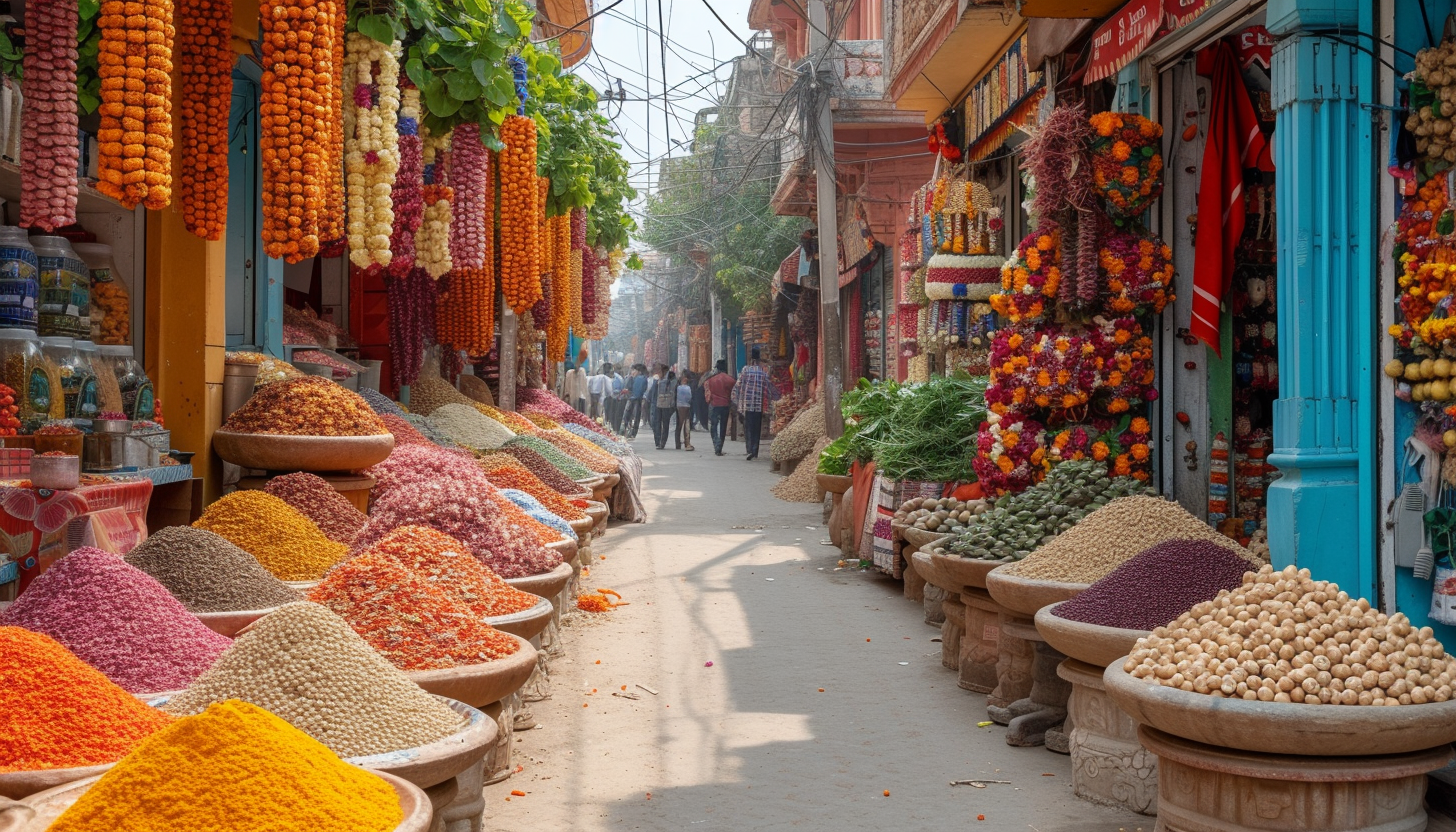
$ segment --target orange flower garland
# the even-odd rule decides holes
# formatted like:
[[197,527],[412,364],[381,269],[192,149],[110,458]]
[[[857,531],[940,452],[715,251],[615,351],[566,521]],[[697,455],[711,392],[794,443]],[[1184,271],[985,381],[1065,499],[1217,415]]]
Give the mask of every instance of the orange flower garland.
[[571,306],[570,291],[567,283],[569,279],[570,219],[568,215],[558,215],[548,220],[557,261],[566,263],[567,267],[553,271],[551,316],[547,332],[548,355],[560,355],[552,361],[564,361],[569,343]]
[[535,121],[527,116],[511,115],[506,118],[500,129],[505,149],[499,154],[500,210],[500,276],[502,292],[516,315],[524,315],[542,295],[540,273],[541,257],[538,212],[538,189],[536,172],[537,134]]
[[342,0],[329,0],[332,10],[333,26],[323,31],[328,37],[327,45],[331,52],[331,70],[328,80],[329,93],[323,100],[329,111],[325,124],[330,126],[328,140],[322,143],[323,154],[321,161],[323,181],[318,233],[321,246],[330,246],[330,256],[340,255],[345,244],[345,217],[346,209],[344,176],[345,136],[342,128],[344,113],[344,89],[342,81],[342,72],[345,65],[345,52],[347,12]]
[[177,22],[176,57],[179,68],[180,93],[179,102],[182,165],[179,174],[178,197],[185,225],[190,232],[206,240],[220,240],[225,228],[228,191],[229,120],[232,84],[231,75],[235,57],[230,45],[233,10],[231,0],[195,0]]
[[141,204],[156,211],[169,205],[171,197],[172,119],[172,50],[175,33],[172,0],[109,0],[103,3],[97,20],[101,33],[98,49],[98,75],[101,80],[98,139],[99,175],[98,190],[131,209]]
[[572,208],[568,218],[569,240],[570,244],[568,286],[570,292],[571,326],[580,335],[583,330],[583,289],[584,267],[583,252],[586,242],[587,221],[585,208]]
[[330,122],[333,97],[332,87],[340,83],[330,34],[336,30],[337,4],[332,0],[264,0],[260,8],[262,75],[259,110],[261,132],[263,225],[261,234],[267,256],[295,263],[320,252],[320,215],[325,207],[325,160],[342,125]]

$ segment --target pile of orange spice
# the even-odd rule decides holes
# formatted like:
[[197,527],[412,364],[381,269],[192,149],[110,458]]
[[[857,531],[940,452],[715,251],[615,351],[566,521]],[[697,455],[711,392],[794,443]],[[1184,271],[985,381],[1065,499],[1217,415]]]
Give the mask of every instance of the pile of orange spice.
[[522,491],[537,499],[549,511],[567,521],[587,519],[587,515],[583,510],[575,506],[558,492],[550,488],[527,469],[517,463],[511,466],[502,465],[486,471],[486,477],[499,488],[508,488]]
[[418,526],[404,526],[396,529],[365,549],[359,554],[380,553],[390,558],[477,615],[483,617],[507,615],[530,609],[541,601],[541,597],[514,588],[473,555],[467,547],[453,537],[428,527]]
[[83,767],[113,763],[127,755],[141,741],[172,722],[174,718],[143,703],[49,637],[17,627],[0,627],[0,773]]

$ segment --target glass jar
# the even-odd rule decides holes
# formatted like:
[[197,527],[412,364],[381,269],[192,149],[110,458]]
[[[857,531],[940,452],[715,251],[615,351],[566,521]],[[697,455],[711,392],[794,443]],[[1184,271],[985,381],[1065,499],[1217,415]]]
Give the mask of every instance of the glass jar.
[[50,419],[56,400],[64,402],[57,377],[53,378],[48,368],[50,364],[43,355],[39,338],[33,333],[23,329],[0,329],[0,381],[13,390],[22,433],[29,434]]
[[43,355],[57,365],[64,401],[65,417],[90,419],[98,416],[100,409],[96,375],[90,361],[82,356],[72,339],[56,336],[41,337]]
[[97,343],[111,345],[130,345],[132,340],[131,323],[131,299],[125,282],[114,263],[111,246],[101,243],[75,243],[71,246],[89,270],[91,307],[90,338]]
[[36,253],[24,229],[10,226],[0,226],[0,327],[36,330],[39,293],[39,266]]
[[155,401],[153,387],[143,368],[135,359],[132,346],[104,345],[99,348],[102,355],[110,365],[118,388],[123,413],[131,420],[152,420],[155,414]]
[[90,338],[90,283],[89,270],[74,252],[68,240],[62,237],[48,236],[34,236],[29,239],[36,252],[39,266],[40,286],[37,332],[41,335],[54,335],[78,338]]

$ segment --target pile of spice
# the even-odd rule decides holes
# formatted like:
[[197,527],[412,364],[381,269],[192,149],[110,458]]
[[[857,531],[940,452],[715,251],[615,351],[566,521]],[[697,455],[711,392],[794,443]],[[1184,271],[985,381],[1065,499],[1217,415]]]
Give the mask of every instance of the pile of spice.
[[405,421],[428,439],[432,443],[443,448],[458,448],[457,444],[446,435],[436,429],[427,418],[414,413],[408,413],[403,417]]
[[565,535],[544,523],[532,517],[522,508],[502,494],[500,490],[486,482],[483,489],[484,496],[494,507],[505,524],[524,539],[533,540],[540,545],[562,541]]
[[512,458],[506,457],[513,465],[508,467],[503,465],[486,470],[486,477],[497,487],[503,489],[515,489],[529,494],[541,503],[543,507],[555,515],[566,521],[583,520],[587,518],[586,513],[557,492],[551,489]]
[[1222,591],[1238,589],[1244,582],[1246,574],[1254,569],[1248,560],[1215,543],[1198,540],[1171,540],[1156,545],[1138,554],[1073,598],[1059,605],[1056,610],[1057,616],[1069,620],[1109,627],[1136,630],[1150,630],[1174,620],[1194,605],[1212,599]]
[[561,430],[540,430],[534,436],[553,445],[564,454],[578,461],[596,474],[609,474],[617,472],[617,462],[616,458],[574,435]]
[[516,435],[501,423],[482,414],[471,405],[447,404],[434,410],[428,418],[434,427],[460,445],[476,449],[497,449]]
[[[561,563],[560,555],[545,547],[533,529],[509,520],[496,501],[502,499],[482,489],[481,483],[437,476],[434,480],[391,489],[373,505],[369,522],[356,541],[356,549],[372,545],[397,528],[414,525],[427,526],[457,539],[475,556],[504,578],[526,577],[550,571]],[[495,490],[485,481],[484,489]]]
[[360,388],[359,394],[377,415],[383,416],[388,415],[402,417],[406,411],[397,403],[378,391],[371,388]]
[[505,444],[501,450],[516,456],[540,478],[542,474],[525,458],[515,453],[513,449],[523,449],[532,451],[569,479],[574,480],[583,480],[595,477],[594,472],[585,465],[563,452],[554,445],[535,436],[518,436]]
[[608,429],[585,416],[548,391],[541,389],[518,388],[516,402],[520,413],[528,418],[533,414],[540,414],[561,423],[572,423],[605,435],[611,435]]
[[[255,387],[260,387],[289,378],[302,377],[303,373],[287,362],[257,352],[239,351],[229,351],[224,359],[229,363],[243,363],[256,364],[260,367],[255,382]],[[100,376],[106,374],[98,374],[98,381]]]
[[[505,446],[499,452],[515,459],[534,476],[552,489],[568,499],[583,499],[590,498],[592,494],[590,489],[575,481],[541,454],[523,446]],[[584,479],[591,473],[583,467]]]
[[294,352],[292,356],[294,361],[321,365],[330,368],[332,377],[346,379],[359,373],[355,367],[323,352],[318,350],[303,350]]
[[273,478],[265,487],[263,491],[280,499],[314,522],[329,540],[350,546],[368,518],[323,478],[311,473],[299,472]]
[[488,404],[477,403],[476,407],[480,412],[502,423],[514,433],[530,432],[535,428],[534,424],[519,414],[511,411],[505,411]]
[[387,458],[369,469],[367,473],[377,481],[371,496],[376,503],[398,488],[405,488],[445,479],[479,483],[485,481],[483,473],[470,455],[462,451],[453,451],[429,445],[395,447]]
[[414,384],[410,385],[410,409],[412,413],[424,416],[432,415],[435,410],[442,406],[450,404],[470,405],[474,402],[437,375],[423,371]]
[[272,574],[285,581],[306,581],[320,579],[327,570],[346,556],[349,547],[328,539],[315,523],[280,499],[262,491],[244,490],[228,494],[207,508],[194,526],[217,534],[250,554]]
[[1443,647],[1430,627],[1414,628],[1403,613],[1388,616],[1373,609],[1366,599],[1353,599],[1332,582],[1312,580],[1308,569],[1298,570],[1292,565],[1279,572],[1265,564],[1237,589],[1198,604],[1141,640],[1123,665],[1123,671],[1151,683],[1216,697],[1273,702],[1376,706],[1417,705],[1450,700],[1454,678]]
[[143,741],[133,752],[97,781],[48,828],[48,832],[152,832],[156,830],[226,830],[230,832],[392,832],[404,818],[395,790],[385,780],[341,760],[327,747],[262,708],[243,702],[231,701],[212,705],[200,714],[180,719]]
[[179,717],[199,713],[213,703],[233,699],[252,703],[284,719],[345,758],[367,756],[429,744],[459,731],[465,719],[424,691],[369,646],[343,619],[316,603],[292,603],[259,620],[236,640],[212,667],[183,692],[167,701],[162,710]]
[[618,441],[599,433],[577,425],[568,423],[561,426],[563,430],[571,433],[597,446],[614,456],[624,456],[630,452],[630,445],[623,441]]
[[387,434],[387,429],[367,403],[357,394],[327,379],[314,376],[305,376],[283,380],[258,390],[250,400],[227,419],[221,429],[238,433],[301,436],[361,436]]
[[526,492],[514,489],[499,489],[498,493],[503,497],[509,500],[530,518],[562,536],[574,540],[578,539],[576,533],[564,519],[546,509],[542,503]]
[[396,448],[405,445],[434,445],[434,443],[404,418],[390,413],[382,413],[379,418],[385,425],[387,430],[394,436]]
[[0,626],[16,626],[46,634],[130,693],[147,693],[181,690],[204,671],[232,642],[207,628],[156,580],[110,553],[84,546],[59,560],[32,582],[8,608],[0,611]]
[[48,636],[17,627],[0,627],[0,773],[84,767],[113,763],[128,754],[136,744],[171,722],[170,717],[148,706],[85,663]]
[[529,474],[529,469],[514,457],[500,450],[496,450],[488,453],[484,453],[477,457],[477,461],[481,469],[489,474],[499,470],[507,469],[522,472]]
[[1011,573],[1027,579],[1089,584],[1104,577],[1131,557],[1159,543],[1175,539],[1208,541],[1237,554],[1255,568],[1262,563],[1260,559],[1189,513],[1175,502],[1157,496],[1131,496],[1115,500],[1089,514],[1076,524],[1007,569]]
[[82,435],[83,431],[71,425],[62,423],[51,423],[43,426],[37,429],[34,435],[41,436],[75,436]]
[[361,553],[380,553],[389,557],[476,615],[483,617],[507,615],[529,609],[542,600],[537,596],[512,587],[476,558],[456,539],[430,528],[418,526],[406,526],[394,530]]
[[309,592],[309,600],[322,604],[346,621],[372,647],[401,670],[418,671],[481,664],[513,654],[519,649],[519,643],[512,637],[489,626],[467,608],[455,602],[382,552],[366,552],[336,567],[327,578]]
[[198,528],[172,526],[159,530],[125,556],[125,562],[150,575],[194,614],[268,609],[301,600],[302,596],[266,570],[254,557],[215,533]]

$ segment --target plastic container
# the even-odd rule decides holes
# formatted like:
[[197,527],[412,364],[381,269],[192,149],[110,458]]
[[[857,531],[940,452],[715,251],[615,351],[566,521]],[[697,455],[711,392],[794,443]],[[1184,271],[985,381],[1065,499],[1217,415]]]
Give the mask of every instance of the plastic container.
[[40,282],[38,257],[24,229],[11,226],[0,226],[0,327],[35,330],[37,326]]
[[29,239],[37,254],[40,286],[37,332],[42,335],[56,335],[77,338],[91,338],[90,305],[90,271],[65,238],[50,236],[34,236]]
[[131,299],[126,283],[117,270],[113,259],[111,246],[101,243],[75,243],[72,248],[89,269],[91,305],[90,338],[99,344],[116,345],[128,345],[132,344],[131,321]]
[[41,338],[43,355],[56,365],[64,400],[65,418],[94,418],[100,411],[100,401],[95,372],[89,360],[83,358],[72,339],[60,336],[46,336]]
[[101,355],[110,368],[118,386],[122,406],[120,410],[133,420],[151,420],[155,414],[155,401],[152,383],[136,360],[131,346],[115,345],[104,345],[99,347]]
[[0,329],[0,381],[14,389],[22,433],[33,433],[35,429],[51,418],[52,408],[56,402],[64,402],[58,376],[53,378],[50,365],[43,356],[40,341],[36,334],[24,329]]

